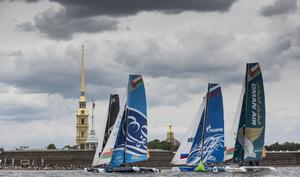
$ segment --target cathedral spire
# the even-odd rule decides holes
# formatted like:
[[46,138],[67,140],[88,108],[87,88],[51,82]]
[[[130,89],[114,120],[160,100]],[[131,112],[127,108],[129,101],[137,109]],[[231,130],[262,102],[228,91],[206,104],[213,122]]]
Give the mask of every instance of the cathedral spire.
[[89,114],[87,109],[86,106],[86,98],[84,94],[85,90],[84,89],[84,47],[82,44],[81,68],[80,89],[79,106],[77,110],[76,119],[77,119],[76,128],[76,134],[77,132],[76,139],[76,143],[79,144],[77,145],[86,143],[86,141],[88,137],[88,131],[89,127],[88,118]]
[[84,96],[84,45],[82,45],[82,49],[81,64],[81,80],[80,91],[82,96]]

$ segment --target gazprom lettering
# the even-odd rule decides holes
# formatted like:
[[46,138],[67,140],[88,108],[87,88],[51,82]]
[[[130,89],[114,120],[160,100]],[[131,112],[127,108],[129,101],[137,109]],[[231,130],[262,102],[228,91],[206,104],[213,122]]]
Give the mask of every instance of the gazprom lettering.
[[208,133],[212,133],[221,132],[223,131],[223,128],[213,128],[215,129],[211,128],[211,125],[209,124],[206,129],[207,134]]

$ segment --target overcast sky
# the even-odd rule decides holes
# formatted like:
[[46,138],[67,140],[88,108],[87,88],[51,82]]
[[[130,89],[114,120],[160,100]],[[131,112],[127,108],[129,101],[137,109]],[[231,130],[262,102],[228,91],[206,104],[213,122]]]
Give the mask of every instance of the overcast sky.
[[85,44],[86,93],[90,110],[92,100],[96,101],[95,119],[97,135],[101,136],[105,124],[108,105],[109,94],[116,93],[123,95],[129,73],[138,73],[144,76],[148,105],[148,115],[149,139],[165,139],[168,123],[173,124],[176,139],[182,139],[201,102],[207,88],[207,82],[217,82],[221,84],[223,93],[225,117],[226,142],[230,139],[229,134],[241,90],[247,62],[260,62],[265,85],[267,117],[266,124],[266,144],[289,141],[300,142],[300,106],[299,102],[300,96],[300,19],[299,0],[253,0],[249,1],[225,0],[205,0],[199,1],[183,0],[93,0],[89,1],[75,0],[56,0],[46,1],[30,0],[26,1],[10,0],[0,0],[0,146],[10,149],[26,144],[32,148],[42,148],[53,142],[58,147],[75,144],[76,111],[80,92],[80,57],[81,45]]

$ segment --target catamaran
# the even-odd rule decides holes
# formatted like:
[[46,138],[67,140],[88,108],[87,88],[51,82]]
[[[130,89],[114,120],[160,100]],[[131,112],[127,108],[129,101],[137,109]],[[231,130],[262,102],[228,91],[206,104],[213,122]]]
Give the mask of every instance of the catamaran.
[[122,103],[116,120],[106,144],[101,154],[98,162],[103,168],[100,169],[100,172],[159,172],[159,169],[133,166],[135,162],[140,162],[148,160],[147,137],[147,109],[146,96],[144,84],[143,79],[141,75],[129,75],[129,81],[125,93],[124,98]]
[[189,128],[185,138],[183,142],[180,146],[171,163],[172,165],[180,165],[172,168],[172,171],[180,171],[184,172],[193,171],[217,171],[224,170],[224,168],[220,166],[214,165],[223,162],[224,154],[224,123],[223,102],[221,88],[219,84],[209,83],[207,93],[202,102]]
[[239,102],[235,122],[234,120],[233,131],[234,129],[233,136],[234,138],[226,150],[226,155],[225,160],[230,160],[231,159],[234,165],[226,166],[226,171],[231,172],[244,172],[255,169],[275,169],[272,167],[264,167],[246,166],[249,164],[258,164],[258,161],[262,160],[263,154],[264,143],[265,135],[265,101],[263,80],[261,71],[260,67],[258,63],[247,63],[246,69],[246,73]]

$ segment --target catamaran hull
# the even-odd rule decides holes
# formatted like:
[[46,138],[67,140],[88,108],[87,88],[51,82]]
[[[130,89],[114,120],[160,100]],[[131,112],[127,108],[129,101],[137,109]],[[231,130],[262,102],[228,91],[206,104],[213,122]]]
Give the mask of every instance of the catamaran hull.
[[194,172],[196,167],[188,166],[181,166],[177,167],[172,167],[172,172]]
[[105,168],[105,172],[108,173],[114,173],[112,172],[119,173],[159,173],[160,171],[160,169],[154,168],[138,167],[117,167],[113,168]]
[[241,173],[245,172],[258,171],[276,171],[276,168],[269,166],[239,166],[241,167],[235,166],[226,166],[225,169],[226,172],[236,173],[234,172]]
[[85,173],[86,172],[93,173],[104,173],[105,171],[104,170],[106,169],[102,168],[84,168]]
[[[190,166],[181,166],[177,167],[172,167],[172,172],[196,172],[196,167]],[[225,171],[225,167],[219,166],[215,166],[213,167],[205,167],[205,172],[223,172]]]
[[85,173],[86,172],[95,173],[157,173],[161,172],[161,170],[156,168],[137,167],[116,167],[114,168],[109,167],[105,168],[84,168]]

